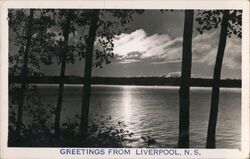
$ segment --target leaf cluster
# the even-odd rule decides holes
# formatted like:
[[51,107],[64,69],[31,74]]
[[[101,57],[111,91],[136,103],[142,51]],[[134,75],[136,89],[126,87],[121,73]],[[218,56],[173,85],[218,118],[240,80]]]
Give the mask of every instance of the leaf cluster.
[[[222,18],[225,10],[199,10],[197,13],[195,20],[198,22],[197,30],[200,34],[204,34],[202,33],[207,30],[207,31],[218,28],[222,21]],[[228,37],[230,37],[234,35],[241,39],[242,35],[242,10],[230,10],[229,14],[228,25],[228,29],[227,33]]]

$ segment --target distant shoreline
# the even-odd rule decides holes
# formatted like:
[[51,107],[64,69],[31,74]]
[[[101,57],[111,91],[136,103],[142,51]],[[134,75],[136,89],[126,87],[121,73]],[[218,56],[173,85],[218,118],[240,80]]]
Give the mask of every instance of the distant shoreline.
[[[180,82],[180,78],[178,77],[92,77],[92,84],[95,85],[127,85],[146,86],[179,86]],[[56,76],[33,76],[27,78],[27,82],[31,84],[59,84],[61,80],[60,77]],[[198,78],[192,78],[190,84],[190,86],[195,87],[212,87],[212,79]],[[241,88],[241,80],[239,79],[222,79],[220,83],[220,87]],[[83,84],[83,77],[73,76],[65,76],[64,80],[64,84]],[[12,83],[20,83],[21,79],[20,76],[9,77],[9,82]]]

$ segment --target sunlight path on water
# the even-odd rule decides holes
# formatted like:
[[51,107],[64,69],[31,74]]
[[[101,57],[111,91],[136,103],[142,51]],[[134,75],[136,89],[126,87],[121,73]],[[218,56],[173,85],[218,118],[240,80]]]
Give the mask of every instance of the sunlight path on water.
[[125,116],[124,120],[126,120],[123,122],[128,123],[130,122],[131,114],[131,101],[132,97],[131,92],[131,86],[126,86],[124,87],[123,88],[123,95],[121,103],[122,105],[122,112],[124,112],[124,118]]

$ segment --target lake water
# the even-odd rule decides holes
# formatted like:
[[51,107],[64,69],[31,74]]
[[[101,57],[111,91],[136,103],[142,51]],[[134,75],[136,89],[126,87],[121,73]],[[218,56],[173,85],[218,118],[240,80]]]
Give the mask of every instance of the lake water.
[[[91,118],[111,115],[113,124],[122,121],[127,125],[126,129],[134,133],[134,138],[139,138],[142,136],[149,136],[155,139],[157,144],[164,147],[172,147],[177,145],[178,137],[179,102],[179,95],[178,93],[179,87],[159,86],[117,86],[97,85],[92,87],[92,92],[90,108],[90,114]],[[231,88],[221,88],[220,101],[217,128],[217,148],[240,148],[241,141],[241,89]],[[190,121],[190,147],[195,148],[205,148],[206,135],[209,115],[211,95],[211,88],[198,88],[191,88]],[[65,88],[63,100],[62,117],[62,122],[66,121],[66,119],[73,119],[75,114],[79,114],[81,105],[82,87],[79,85],[66,85]],[[56,104],[58,87],[57,85],[39,85],[38,90],[44,102]],[[134,147],[143,147],[142,142],[135,142],[131,145]]]

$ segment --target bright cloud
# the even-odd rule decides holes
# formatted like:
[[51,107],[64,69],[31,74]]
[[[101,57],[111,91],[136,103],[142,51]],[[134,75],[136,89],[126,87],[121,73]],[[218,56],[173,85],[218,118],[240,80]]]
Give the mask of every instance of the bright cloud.
[[[148,36],[143,29],[139,29],[129,34],[122,34],[114,40],[114,52],[117,56],[120,63],[145,62],[150,62],[154,64],[160,64],[167,63],[180,62],[182,57],[182,37],[178,37],[172,40],[169,35],[165,34],[160,35],[156,34]],[[202,63],[209,65],[214,65],[218,45],[219,37],[219,32],[214,32],[212,33],[207,33],[197,36],[193,38],[193,44],[192,48],[193,52],[193,62]],[[240,69],[241,63],[241,40],[236,38],[228,38],[225,53],[223,64],[229,68]]]
[[114,42],[114,53],[115,53],[124,57],[125,59],[129,53],[134,52],[140,52],[142,53],[141,58],[156,57],[158,57],[165,53],[164,48],[168,46],[168,42],[172,41],[168,35],[161,35],[155,34],[151,36],[147,36],[147,35],[144,30],[140,29],[135,31],[130,34],[121,34]]

